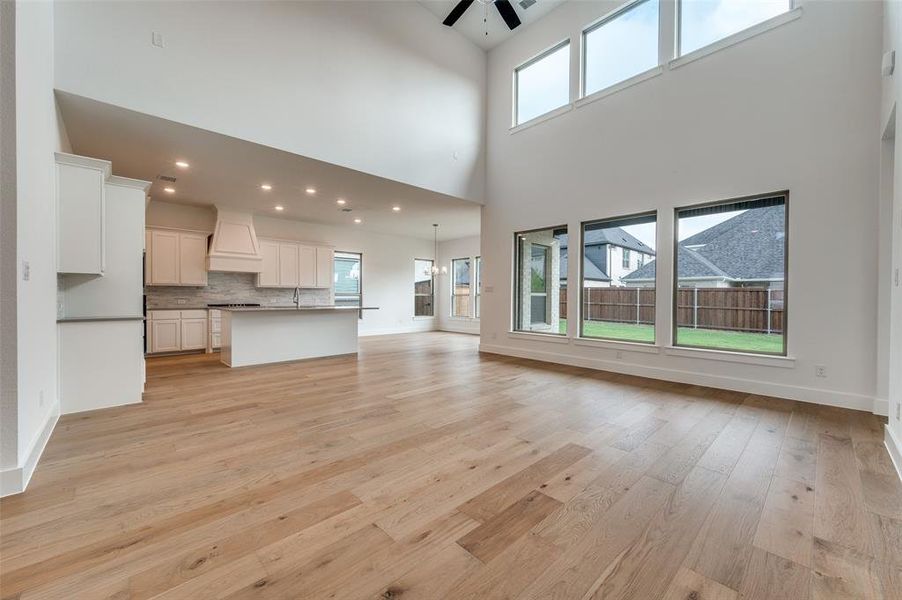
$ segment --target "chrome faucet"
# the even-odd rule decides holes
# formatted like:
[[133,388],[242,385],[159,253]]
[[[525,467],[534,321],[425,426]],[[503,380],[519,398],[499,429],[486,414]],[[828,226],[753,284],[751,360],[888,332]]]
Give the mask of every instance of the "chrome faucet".
[[296,308],[300,309],[301,297],[300,287],[296,287],[294,292],[293,301],[296,305]]

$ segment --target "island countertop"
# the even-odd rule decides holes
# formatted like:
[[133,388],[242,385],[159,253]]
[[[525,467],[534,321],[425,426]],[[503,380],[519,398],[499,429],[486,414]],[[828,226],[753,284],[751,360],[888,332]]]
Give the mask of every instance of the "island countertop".
[[270,306],[242,307],[216,307],[217,310],[232,312],[247,312],[300,311],[349,311],[372,310],[378,310],[378,307],[337,306],[333,305],[311,306],[299,306],[272,305]]

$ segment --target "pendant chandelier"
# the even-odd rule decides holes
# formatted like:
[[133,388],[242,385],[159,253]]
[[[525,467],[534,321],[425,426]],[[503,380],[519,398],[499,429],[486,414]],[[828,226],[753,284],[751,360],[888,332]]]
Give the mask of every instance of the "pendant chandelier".
[[437,236],[438,224],[433,224],[434,232],[434,260],[431,269],[427,269],[425,275],[435,277],[435,276],[447,274],[447,267],[443,266],[440,268],[436,266],[436,262],[438,259],[438,251]]

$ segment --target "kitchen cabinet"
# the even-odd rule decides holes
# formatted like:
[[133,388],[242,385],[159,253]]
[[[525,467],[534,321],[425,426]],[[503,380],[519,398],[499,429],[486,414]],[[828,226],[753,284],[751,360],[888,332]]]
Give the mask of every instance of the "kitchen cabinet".
[[151,332],[150,337],[151,339],[150,352],[154,353],[163,352],[176,352],[181,350],[181,320],[178,318],[174,319],[161,319],[149,321]]
[[111,162],[63,153],[55,153],[56,166],[55,198],[57,218],[57,272],[65,274],[87,274],[104,275],[106,254],[105,245],[105,210],[106,196],[105,183],[111,174]]
[[150,229],[146,242],[147,265],[146,274],[146,285],[185,286],[205,286],[207,282],[206,260],[207,234],[200,232],[192,232],[164,229]]
[[149,353],[160,353],[207,349],[208,324],[207,311],[203,309],[195,310],[149,310],[148,319],[149,340],[148,341]]
[[221,324],[222,320],[221,315],[221,311],[216,309],[210,309],[208,312],[208,318],[209,342],[207,348],[207,353],[212,352],[217,349],[221,348]]
[[334,250],[330,247],[276,240],[261,240],[259,244],[263,260],[262,265],[263,269],[257,276],[257,287],[299,288],[329,288],[333,287],[334,257]]

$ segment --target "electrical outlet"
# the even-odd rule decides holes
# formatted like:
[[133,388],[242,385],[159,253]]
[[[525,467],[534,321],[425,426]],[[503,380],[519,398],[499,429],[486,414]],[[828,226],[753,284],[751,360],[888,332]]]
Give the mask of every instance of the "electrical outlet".
[[159,32],[152,32],[152,44],[157,47],[164,48],[164,41],[163,34]]
[[823,365],[815,365],[815,373],[816,377],[825,378],[827,377],[827,370],[825,366]]
[[902,420],[902,402],[896,404],[896,413],[895,417],[897,421]]
[[617,351],[615,356],[617,360],[622,360],[623,358],[623,354],[621,351]]
[[176,304],[179,305],[185,305],[186,303],[186,299],[182,298],[177,298],[176,300]]
[[43,407],[44,403],[44,392],[45,391],[41,390],[39,392],[39,406],[42,407]]
[[30,262],[23,260],[22,263],[22,277],[23,281],[30,281]]

